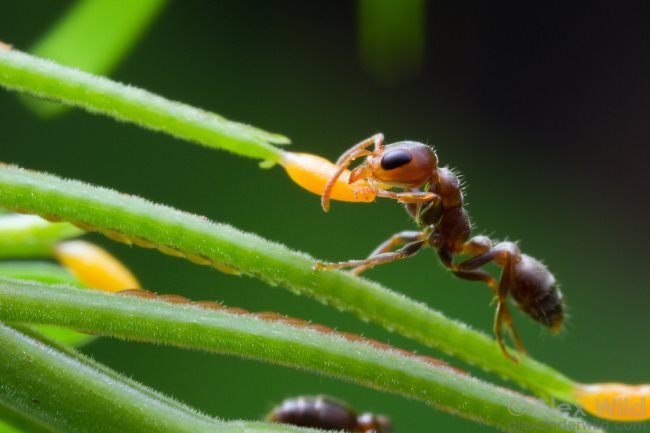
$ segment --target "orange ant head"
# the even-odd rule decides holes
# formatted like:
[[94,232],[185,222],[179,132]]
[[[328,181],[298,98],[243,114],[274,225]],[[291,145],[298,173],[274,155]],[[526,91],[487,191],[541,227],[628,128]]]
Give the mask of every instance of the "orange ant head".
[[421,143],[410,141],[403,141],[387,145],[374,151],[372,155],[368,156],[365,162],[352,171],[348,182],[353,183],[358,180],[369,178],[391,186],[406,188],[418,188],[431,180],[437,168],[437,156],[432,148]]

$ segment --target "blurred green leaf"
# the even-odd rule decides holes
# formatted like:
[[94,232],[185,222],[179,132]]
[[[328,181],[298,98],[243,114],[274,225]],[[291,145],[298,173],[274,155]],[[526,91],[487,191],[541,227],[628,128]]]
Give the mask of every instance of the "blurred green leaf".
[[419,72],[423,59],[425,43],[426,0],[358,0],[359,14],[358,18],[359,34],[359,47],[362,61],[366,68],[378,81],[389,84],[410,77]]
[[[149,27],[168,0],[79,0],[71,8],[35,45],[30,51],[38,56],[54,60],[68,66],[76,67],[84,71],[99,74],[109,74],[125,57]],[[24,97],[24,102],[38,113],[45,116],[60,114],[67,108],[63,105]]]

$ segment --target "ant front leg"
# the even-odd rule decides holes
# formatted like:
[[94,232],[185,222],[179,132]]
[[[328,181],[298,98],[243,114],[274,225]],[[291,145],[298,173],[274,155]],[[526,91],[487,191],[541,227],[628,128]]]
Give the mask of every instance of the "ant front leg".
[[[422,232],[412,231],[402,231],[394,235],[379,245],[376,249],[372,251],[368,257],[368,259],[372,259],[377,256],[391,251],[394,247],[412,242],[416,242],[423,239],[424,234]],[[354,267],[350,272],[357,275],[374,266],[371,263]]]
[[356,144],[346,151],[340,156],[336,162],[336,165],[349,165],[348,159],[351,163],[351,155],[352,155],[361,150],[365,149],[372,144],[374,144],[374,150],[379,150],[383,149],[384,136],[382,133],[378,133]]
[[341,155],[336,163],[337,169],[326,184],[321,196],[321,203],[322,207],[325,212],[329,211],[329,204],[332,191],[337,181],[353,161],[359,157],[371,155],[371,151],[365,149],[372,144],[374,144],[374,150],[381,150],[383,147],[384,136],[380,133],[371,137],[356,144]]
[[[395,251],[389,252],[383,252],[372,256],[363,260],[353,260],[342,262],[334,263],[316,262],[313,267],[314,269],[321,270],[332,270],[350,267],[367,269],[378,265],[413,256],[427,243],[423,240],[418,240],[407,244],[403,247]],[[359,273],[359,271],[354,273]]]
[[489,262],[493,261],[503,269],[496,291],[496,295],[497,307],[495,319],[494,330],[498,343],[506,357],[517,363],[518,359],[509,354],[503,340],[502,329],[504,324],[509,328],[518,351],[525,353],[525,348],[514,326],[507,302],[507,297],[513,284],[514,262],[521,260],[521,254],[517,245],[511,242],[503,242],[474,257],[457,264],[456,267],[461,271],[473,271]]

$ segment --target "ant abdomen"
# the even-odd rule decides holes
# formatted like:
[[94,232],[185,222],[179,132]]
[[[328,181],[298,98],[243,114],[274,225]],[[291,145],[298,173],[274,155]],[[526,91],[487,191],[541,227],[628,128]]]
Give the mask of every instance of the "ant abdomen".
[[522,254],[520,260],[514,264],[514,280],[511,292],[518,305],[531,317],[557,333],[561,329],[564,318],[564,306],[562,294],[553,275],[543,263],[528,255]]
[[345,403],[323,396],[307,397],[303,396],[286,400],[280,405],[272,410],[267,417],[268,421],[304,427],[317,428],[327,430],[341,430],[360,433],[392,433],[392,425],[386,417],[367,413],[359,415]]
[[267,417],[268,421],[305,427],[320,428],[330,430],[338,430],[357,431],[357,414],[350,408],[344,404],[322,396],[315,397],[300,397],[285,400],[281,405],[273,409]]

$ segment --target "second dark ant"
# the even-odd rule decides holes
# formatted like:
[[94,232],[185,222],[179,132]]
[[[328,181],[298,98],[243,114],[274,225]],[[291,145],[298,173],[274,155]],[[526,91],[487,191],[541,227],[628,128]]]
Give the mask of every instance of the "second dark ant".
[[[351,272],[357,274],[377,265],[412,256],[426,246],[434,248],[442,264],[459,278],[474,281],[484,281],[494,292],[497,306],[494,330],[498,343],[506,357],[517,363],[517,358],[509,354],[503,341],[502,328],[504,324],[509,328],[518,351],[525,353],[524,346],[515,329],[506,299],[510,294],[522,310],[532,318],[556,333],[561,329],[564,318],[564,306],[562,294],[552,273],[538,260],[521,252],[517,244],[510,242],[493,243],[487,236],[472,236],[470,219],[464,207],[463,194],[458,176],[447,167],[438,167],[438,158],[433,148],[419,142],[403,141],[385,145],[383,134],[377,134],[351,147],[338,159],[336,172],[330,179],[322,193],[322,206],[327,212],[332,189],[338,179],[356,158],[366,157],[365,161],[350,173],[349,184],[363,179],[369,182],[371,191],[378,196],[392,198],[404,203],[407,211],[422,231],[401,231],[378,246],[367,259],[332,263],[315,263],[315,269],[335,269],[351,267]],[[491,261],[503,269],[498,281],[481,268]],[[461,261],[453,260],[460,255],[471,256]],[[392,188],[401,188],[400,192],[389,191]],[[374,144],[374,151],[366,149]]]
[[346,404],[328,397],[320,396],[303,396],[285,400],[282,404],[272,410],[267,417],[267,421],[304,427],[318,428],[325,430],[339,430],[358,433],[392,433],[393,429],[390,421],[387,417],[370,413],[358,414]]

